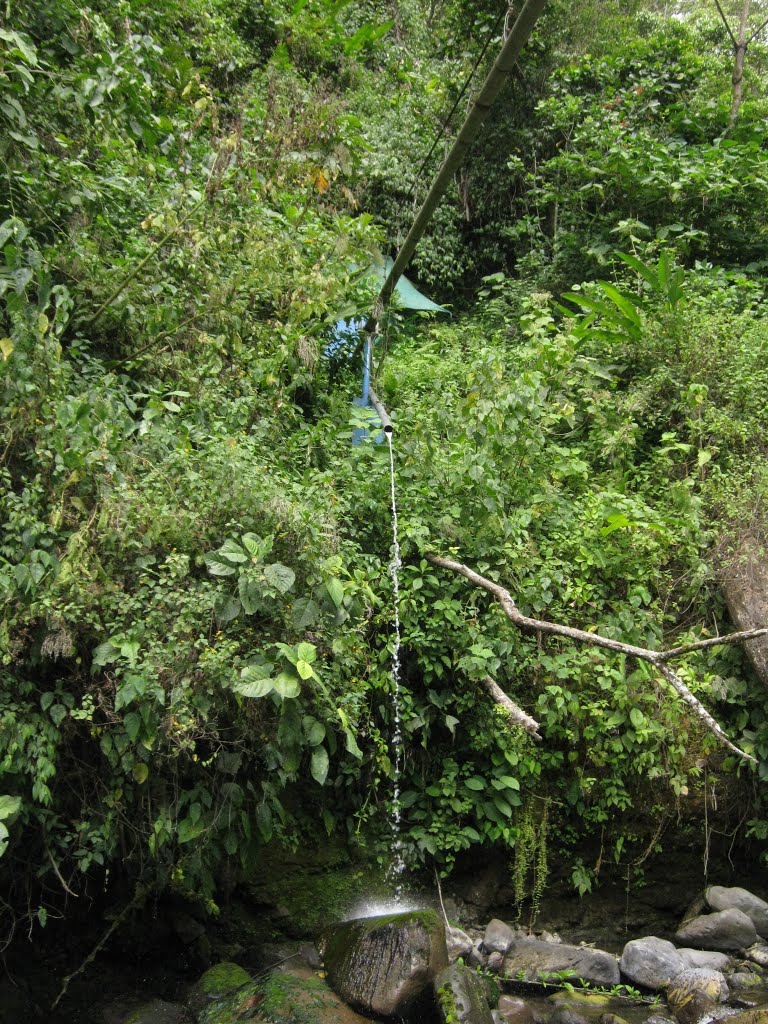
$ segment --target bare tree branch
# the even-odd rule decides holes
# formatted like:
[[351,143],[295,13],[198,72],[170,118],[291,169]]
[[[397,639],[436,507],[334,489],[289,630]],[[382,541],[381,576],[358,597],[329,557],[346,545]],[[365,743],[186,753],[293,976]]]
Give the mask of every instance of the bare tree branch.
[[526,616],[519,611],[510,593],[502,586],[482,576],[462,563],[435,554],[427,554],[425,558],[433,564],[460,574],[477,586],[491,593],[498,601],[507,617],[520,628],[563,637],[582,643],[605,648],[647,662],[654,666],[719,742],[740,758],[752,764],[757,764],[756,758],[737,747],[727,736],[720,726],[696,697],[692,694],[683,681],[666,663],[665,652],[659,652],[614,640],[591,632]]
[[719,0],[714,0],[718,11],[734,47],[735,49],[738,45],[737,41],[732,31],[729,23],[723,11]]
[[532,718],[510,699],[492,677],[487,675],[482,679],[482,684],[494,701],[506,711],[511,721],[518,725],[525,731],[539,741],[543,738],[538,733],[539,723]]
[[725,644],[737,643],[760,637],[768,634],[768,627],[764,628],[758,628],[710,638],[667,650],[658,654],[659,660],[667,661],[692,651],[705,649]]
[[747,45],[748,45],[757,38],[757,37],[768,25],[768,17],[760,25],[750,36]]

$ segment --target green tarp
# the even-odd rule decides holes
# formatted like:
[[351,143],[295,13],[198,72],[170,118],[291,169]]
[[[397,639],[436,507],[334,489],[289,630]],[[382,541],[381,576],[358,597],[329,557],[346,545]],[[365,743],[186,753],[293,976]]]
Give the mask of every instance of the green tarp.
[[[428,311],[450,315],[448,310],[434,302],[425,296],[410,282],[406,276],[402,275],[396,284],[394,305],[402,309],[418,311]],[[387,257],[371,266],[364,276],[374,278],[379,289],[383,285],[393,265],[393,260]]]

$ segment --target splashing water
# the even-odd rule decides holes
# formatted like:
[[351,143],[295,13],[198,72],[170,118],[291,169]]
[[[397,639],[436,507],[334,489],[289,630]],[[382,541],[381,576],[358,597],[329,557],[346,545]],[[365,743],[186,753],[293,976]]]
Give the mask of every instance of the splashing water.
[[391,665],[393,720],[393,731],[391,743],[393,770],[393,795],[390,816],[393,856],[387,874],[387,880],[394,884],[396,903],[402,903],[405,866],[403,843],[401,836],[401,816],[400,791],[403,753],[400,702],[400,654],[401,638],[399,612],[399,571],[402,564],[398,536],[398,521],[395,488],[395,477],[394,454],[391,431],[386,436],[389,447],[390,465],[391,501],[393,532],[392,554],[388,570],[392,581],[393,591],[395,633]]

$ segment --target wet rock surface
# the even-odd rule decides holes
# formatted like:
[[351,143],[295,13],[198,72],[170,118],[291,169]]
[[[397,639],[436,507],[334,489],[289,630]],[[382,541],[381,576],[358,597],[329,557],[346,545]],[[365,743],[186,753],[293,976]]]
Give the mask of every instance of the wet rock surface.
[[323,935],[321,950],[329,982],[345,1002],[361,1012],[384,1016],[398,1016],[408,1019],[423,1019],[432,1001],[432,984],[437,974],[448,965],[444,924],[434,911],[417,912],[349,921],[329,928]]
[[749,917],[759,935],[764,938],[768,938],[768,903],[745,889],[737,887],[709,886],[705,892],[705,898],[708,905],[713,911],[722,911],[732,909],[737,909]]
[[667,990],[667,1002],[679,1024],[694,1024],[706,1015],[711,1016],[717,1008],[719,1003],[724,1002],[728,995],[728,988],[723,975],[708,968],[689,968],[674,979]]
[[620,982],[619,967],[615,957],[605,951],[583,947],[570,946],[564,943],[548,943],[533,939],[516,939],[508,952],[504,962],[505,973],[511,977],[521,977],[530,981],[542,980],[553,973],[563,972],[563,979],[581,979],[593,984],[612,986]]
[[750,918],[741,910],[731,908],[709,914],[696,917],[684,924],[675,935],[675,940],[683,945],[726,952],[739,950],[753,945],[757,939],[756,929]]
[[619,962],[620,972],[634,983],[655,990],[663,989],[674,977],[693,964],[689,963],[670,941],[651,936],[630,941],[626,944]]
[[445,1024],[493,1024],[493,1019],[487,996],[486,987],[477,972],[458,964],[453,964],[441,971],[434,980],[434,988],[438,1010],[438,1018]]

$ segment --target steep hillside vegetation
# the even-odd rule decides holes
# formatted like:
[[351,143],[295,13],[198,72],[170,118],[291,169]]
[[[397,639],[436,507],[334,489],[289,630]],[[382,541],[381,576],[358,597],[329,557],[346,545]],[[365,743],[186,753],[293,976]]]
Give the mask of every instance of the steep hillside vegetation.
[[[0,215],[0,397],[3,423],[0,456],[0,841],[4,944],[67,913],[75,892],[109,906],[168,889],[214,906],[221,884],[249,877],[264,845],[336,836],[385,859],[393,775],[389,471],[387,446],[351,444],[361,353],[326,355],[334,323],[371,307],[373,286],[361,273],[376,253],[394,249],[468,100],[457,95],[476,62],[480,76],[498,48],[505,14],[479,4],[302,2],[116,4],[28,1],[10,7],[0,26],[0,117],[4,183]],[[705,802],[717,794],[717,828],[765,839],[768,829],[756,772],[728,754],[653,668],[615,653],[514,629],[485,592],[428,562],[429,553],[449,554],[508,587],[523,612],[658,650],[728,631],[719,578],[735,539],[747,529],[763,543],[768,329],[764,316],[766,175],[762,35],[749,46],[744,104],[731,127],[730,38],[706,3],[659,15],[654,4],[553,3],[415,261],[417,278],[455,309],[450,323],[387,317],[376,355],[375,381],[394,418],[402,553],[403,830],[409,863],[450,870],[459,851],[496,842],[508,850],[524,895],[531,845],[572,865],[577,887],[596,885],[599,866],[578,859],[586,826],[623,870],[678,822],[700,835]],[[736,645],[689,651],[676,663],[682,679],[740,747],[762,761],[768,749],[766,692]],[[541,743],[509,722],[484,689],[489,675],[540,725]]]

